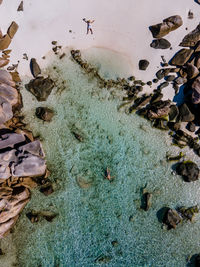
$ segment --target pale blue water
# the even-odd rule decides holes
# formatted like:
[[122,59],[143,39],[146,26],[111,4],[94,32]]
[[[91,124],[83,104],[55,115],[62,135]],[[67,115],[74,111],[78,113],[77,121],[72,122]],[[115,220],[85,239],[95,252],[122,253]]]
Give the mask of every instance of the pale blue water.
[[[65,81],[64,90],[56,88],[45,103],[38,103],[33,96],[24,89],[22,91],[27,122],[35,135],[39,134],[42,138],[48,165],[51,172],[50,180],[54,181],[55,191],[52,195],[46,197],[37,190],[33,192],[31,200],[23,212],[12,236],[8,252],[12,250],[17,256],[16,261],[20,267],[42,266],[46,267],[60,266],[69,267],[112,266],[116,267],[127,266],[162,266],[177,267],[186,266],[186,260],[188,256],[200,252],[199,244],[200,236],[199,232],[200,218],[198,214],[194,223],[185,223],[174,230],[168,231],[163,228],[156,215],[157,211],[164,206],[176,207],[182,205],[189,206],[199,204],[199,182],[189,184],[183,182],[179,176],[172,175],[171,165],[165,161],[166,151],[176,154],[180,151],[170,145],[170,141],[166,133],[152,128],[147,121],[135,115],[127,115],[122,111],[116,110],[121,101],[116,99],[105,89],[98,88],[96,81],[87,77],[79,67],[70,58],[69,54],[61,61],[52,59],[52,63],[46,71],[54,79],[59,79],[61,85]],[[33,224],[28,220],[25,214],[32,209],[37,210],[43,209],[58,212],[59,216],[51,222],[43,221]],[[50,107],[57,111],[52,123],[45,123],[34,117],[35,107],[42,105]],[[140,209],[141,201],[141,189],[145,187],[153,194],[152,207],[146,212]],[[70,130],[79,130],[84,137],[84,143],[77,142]],[[106,167],[111,168],[111,175],[116,177],[112,183],[103,178]],[[93,184],[88,188],[83,190],[77,183],[81,178]],[[94,260],[102,256],[107,256],[109,261],[103,264],[98,263]],[[101,59],[97,54],[96,59],[101,67]],[[116,239],[118,244],[115,248],[112,244]],[[130,216],[134,217],[133,221],[129,221]],[[57,71],[52,69],[56,65]]]

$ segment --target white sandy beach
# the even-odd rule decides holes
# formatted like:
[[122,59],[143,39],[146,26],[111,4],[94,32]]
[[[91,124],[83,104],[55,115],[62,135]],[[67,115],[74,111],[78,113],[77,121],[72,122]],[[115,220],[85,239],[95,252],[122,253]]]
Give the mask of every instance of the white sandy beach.
[[[128,72],[123,74],[128,76],[133,75],[138,79],[142,80],[145,82],[150,81],[155,78],[155,74],[160,68],[161,56],[163,55],[167,61],[180,49],[179,44],[183,37],[197,26],[199,22],[200,6],[193,0],[170,0],[166,1],[160,0],[111,0],[107,1],[99,0],[24,0],[24,12],[16,12],[21,0],[4,0],[0,8],[0,27],[3,33],[6,33],[7,29],[13,20],[19,24],[19,29],[13,39],[9,48],[12,49],[10,65],[15,64],[19,61],[18,69],[20,76],[28,76],[28,79],[32,77],[29,66],[31,58],[36,58],[41,68],[42,68],[48,65],[48,60],[41,58],[52,50],[52,41],[57,41],[63,48],[67,47],[73,49],[85,50],[82,55],[88,57],[89,61],[91,54],[97,50],[88,48],[103,48],[113,50],[109,60],[116,54],[116,60],[110,63],[117,68],[120,67]],[[188,191],[186,183],[182,185],[182,180],[176,180],[176,177],[171,175],[171,167],[162,166],[162,160],[165,156],[163,146],[168,144],[161,143],[161,149],[159,146],[151,159],[148,155],[157,144],[156,136],[151,149],[148,146],[150,138],[151,140],[150,129],[146,134],[145,129],[143,135],[146,135],[145,144],[141,140],[141,146],[144,146],[144,154],[141,158],[146,157],[150,159],[144,164],[148,171],[144,173],[142,167],[140,176],[136,173],[134,178],[138,176],[146,181],[152,177],[152,181],[150,180],[149,185],[153,181],[160,181],[159,190],[155,187],[159,196],[160,188],[162,189],[160,197],[162,206],[179,204],[189,206],[196,205],[196,199],[198,199],[198,189],[194,183]],[[141,232],[144,233],[149,231],[149,235],[152,239],[152,234],[156,235],[158,228],[162,235],[164,245],[161,246],[157,240],[146,239],[149,243],[149,251],[151,251],[152,242],[156,245],[155,254],[158,250],[162,254],[166,249],[169,244],[177,248],[173,240],[177,241],[180,236],[179,251],[182,251],[182,242],[185,241],[185,236],[190,235],[188,240],[195,240],[196,234],[196,230],[199,226],[198,224],[194,224],[194,231],[190,234],[190,230],[184,229],[185,232],[178,232],[177,236],[170,235],[165,236],[166,232],[161,229],[160,223],[157,222],[155,210],[151,210],[152,214],[145,217],[145,223],[149,220],[149,222],[145,230],[141,228]],[[162,22],[162,20],[173,15],[180,15],[183,20],[183,25],[179,28],[169,34],[165,37],[171,44],[173,49],[161,50],[157,50],[150,47],[153,38],[149,28],[150,25],[156,24]],[[58,104],[61,117],[66,118],[66,124],[61,121],[61,125],[57,133],[57,128],[52,125],[51,127],[41,123],[41,133],[43,130],[43,137],[48,130],[52,134],[52,140],[44,137],[44,143],[46,146],[50,144],[55,144],[55,149],[57,144],[54,140],[53,137],[60,134],[64,136],[68,130],[67,127],[68,122],[73,118],[73,109],[69,112],[69,117],[62,111],[65,110],[64,105]],[[34,198],[34,193],[32,199],[34,208],[35,208],[34,203],[38,204],[38,210],[42,204],[43,208],[50,207],[52,203],[59,203],[58,207],[66,206],[69,204],[74,207],[74,201],[77,201],[77,207],[82,205],[78,202],[81,197],[72,190],[70,194],[63,195],[64,202],[59,202],[59,196],[53,194],[54,201],[44,199],[44,204],[40,199]],[[11,236],[7,240],[6,251],[8,251],[7,255],[8,261],[4,266],[14,266],[10,264],[16,260],[17,250]],[[56,150],[51,153],[49,152],[49,158],[53,158],[58,153],[58,165],[66,159],[67,162],[66,167],[72,170],[74,166],[71,167],[70,156],[62,151],[63,155],[59,154]],[[29,109],[29,116],[30,124],[35,125],[35,129],[40,128],[34,114],[36,106],[41,104],[39,103],[31,103],[27,110]],[[86,35],[86,25],[83,21],[82,18],[93,19],[96,21],[92,25],[94,31],[93,35]],[[147,59],[151,63],[146,71],[140,71],[138,67],[138,63],[140,59]],[[41,232],[37,241],[42,247],[43,241],[47,239],[45,235],[50,228],[47,224],[47,229],[46,233],[41,226]],[[174,97],[174,90],[169,86],[163,90],[165,99]],[[30,231],[34,236],[34,231],[30,230],[34,225],[29,226],[24,214],[19,228],[26,224],[26,232]],[[137,159],[141,152],[140,150],[136,151],[133,145],[133,151],[131,150],[129,157],[135,156],[135,161],[137,164]],[[54,100],[52,95],[45,104],[52,106],[56,109],[57,105],[56,100]],[[31,101],[30,92],[25,92],[25,96],[24,103],[26,108]],[[154,167],[159,169],[161,169],[160,173],[156,170],[155,172],[159,177],[154,176],[152,165],[154,158],[159,158],[154,161],[159,165]],[[50,258],[55,253],[50,250],[50,256],[41,254],[45,249],[46,243],[42,248],[38,257]],[[138,182],[138,184],[134,184],[125,189],[128,193],[128,189],[133,187],[133,191],[136,195],[135,187],[140,188],[145,185]],[[126,160],[123,164],[123,158],[126,159],[127,155],[118,158],[117,162],[125,165],[120,168],[123,170],[124,166],[128,169]],[[69,250],[67,246],[71,244],[69,243],[61,249],[64,256],[63,250],[69,251],[77,248],[78,254],[75,256],[79,255],[79,247],[70,247]],[[82,216],[77,212],[75,219],[75,223],[72,221],[71,225],[78,228],[79,226],[78,218]],[[54,235],[52,233],[52,244],[55,243],[55,248],[62,245],[62,241],[53,239]],[[132,204],[136,206],[135,201],[139,199],[132,199],[132,191],[130,191],[130,199],[131,213],[132,211]],[[128,207],[127,204],[121,205],[123,201],[119,201],[115,206],[121,206],[122,210]],[[136,142],[138,136],[136,133],[133,137],[136,149],[140,142]],[[188,19],[188,11],[191,10],[194,14],[194,19]],[[122,192],[122,188],[125,183],[119,183],[119,188],[116,194],[118,196],[119,192]],[[173,190],[178,192],[181,191],[180,195],[174,193],[173,198],[168,197]],[[126,140],[127,136],[117,137],[123,144]],[[57,232],[65,230],[58,224],[55,228]],[[71,213],[66,210],[66,213],[63,213],[69,221]],[[132,136],[127,146],[127,152],[131,147],[132,143]],[[116,151],[125,151],[125,148],[116,146]],[[181,255],[183,261],[189,254],[184,251],[184,255]],[[138,162],[138,170],[142,166],[143,168],[143,161]],[[149,91],[154,89],[154,87],[150,88],[147,85],[144,90]],[[29,60],[23,59],[23,55],[25,52],[28,56]],[[138,120],[137,128],[135,126],[135,131],[141,130],[138,125],[140,125]],[[113,122],[113,131],[116,135],[115,126],[117,125]],[[154,218],[156,220],[154,224],[148,219]],[[145,251],[141,251],[141,257],[145,256]],[[164,154],[160,157],[157,151],[160,151]],[[192,252],[200,252],[195,250],[195,242],[193,244],[194,248]],[[169,188],[164,186],[167,179]],[[129,196],[127,192],[125,196],[125,193],[122,200]],[[110,144],[105,143],[105,151]],[[29,247],[30,238],[27,242],[26,247]],[[122,179],[121,180],[124,181],[124,173],[121,174]],[[70,197],[71,195],[76,196],[70,201]],[[83,83],[84,90],[83,91],[87,89],[86,85]],[[100,138],[99,144],[102,146],[102,139]],[[147,243],[145,240],[146,236],[145,236],[144,240],[145,248]],[[72,235],[71,240],[75,237],[79,235]],[[92,111],[95,111],[95,105],[91,106],[93,107]],[[69,140],[71,140],[71,131],[69,134]],[[115,191],[111,188],[109,194]],[[65,108],[71,109],[70,104]],[[101,111],[103,106],[99,106],[99,110]],[[128,221],[128,214],[125,222],[126,224]],[[143,221],[137,223],[142,226]],[[152,233],[150,227],[152,226],[154,227]],[[132,169],[130,169],[131,177],[132,180]],[[108,111],[105,116],[112,113]],[[98,228],[98,223],[93,225]],[[128,132],[125,127],[124,128],[124,132]],[[59,143],[62,147],[62,143],[59,139]],[[166,173],[162,170],[166,167]],[[132,234],[135,228],[130,230]],[[124,236],[128,237],[128,234],[124,234],[122,230]],[[123,250],[127,250],[125,244]],[[173,260],[174,255],[170,254],[170,255]],[[95,123],[97,119],[94,114]],[[100,170],[99,175],[103,177]],[[123,229],[125,224],[121,223]],[[157,255],[151,257],[156,259]],[[70,238],[69,234],[65,239]],[[105,58],[101,61],[105,63]],[[80,79],[80,89],[82,85]],[[112,109],[116,114],[116,109]],[[118,113],[114,118],[118,118]],[[122,118],[124,114],[119,114]],[[116,179],[117,183],[121,179]],[[103,188],[102,193],[107,188]],[[138,210],[133,211],[137,214],[139,207]],[[157,204],[154,204],[158,210]],[[75,240],[77,245],[79,241]],[[78,99],[78,92],[75,91],[77,95]],[[126,178],[130,175],[127,173]],[[127,68],[125,68],[125,64],[127,64]],[[95,132],[97,128],[95,124],[95,130]],[[85,154],[89,154],[87,150]],[[94,199],[94,203],[98,200]],[[102,215],[104,211],[102,207]],[[120,239],[120,235],[116,237]],[[87,115],[84,110],[84,115]],[[93,150],[96,151],[96,146]],[[99,120],[102,118],[106,119],[102,116]],[[63,233],[60,235],[64,237]],[[73,73],[70,78],[72,79]],[[150,151],[146,150],[147,147]],[[23,240],[20,236],[19,239]],[[108,119],[107,123],[110,123]],[[83,240],[85,237],[83,234]],[[39,246],[36,246],[39,250]],[[14,249],[11,248],[13,245]],[[166,195],[164,194],[168,191]],[[163,199],[162,192],[164,196]],[[110,203],[108,203],[109,208]],[[104,229],[104,224],[102,228]],[[127,266],[131,265],[123,265]]]
[[[186,33],[195,28],[199,22],[198,18],[200,10],[200,6],[192,0],[170,0],[166,1],[156,0],[125,0],[127,1],[113,0],[104,2],[99,0],[62,0],[56,1],[50,0],[37,0],[33,1],[29,0],[24,1],[24,12],[17,12],[17,8],[21,0],[16,0],[10,1],[4,0],[0,10],[0,24],[4,33],[14,19],[19,25],[19,29],[10,47],[13,49],[11,56],[12,63],[16,63],[20,60],[19,68],[18,69],[21,75],[25,74],[29,75],[29,61],[22,59],[23,53],[27,53],[29,58],[36,57],[42,67],[44,62],[41,58],[52,48],[51,41],[57,40],[60,45],[81,49],[85,49],[91,47],[101,47],[111,49],[123,54],[128,57],[132,65],[133,74],[139,79],[146,81],[151,80],[158,69],[161,60],[160,56],[163,54],[168,61],[179,48],[178,45]],[[150,25],[158,23],[172,15],[180,15],[183,19],[184,24],[180,28],[165,37],[172,43],[173,50],[156,50],[150,47],[152,39],[152,35],[148,28]],[[86,25],[82,20],[82,18],[96,19],[93,25],[94,35],[86,35]],[[147,59],[151,62],[147,71],[138,71],[138,61],[141,59]],[[194,14],[194,19],[187,19],[188,10],[192,10]],[[69,30],[73,31],[70,34]]]

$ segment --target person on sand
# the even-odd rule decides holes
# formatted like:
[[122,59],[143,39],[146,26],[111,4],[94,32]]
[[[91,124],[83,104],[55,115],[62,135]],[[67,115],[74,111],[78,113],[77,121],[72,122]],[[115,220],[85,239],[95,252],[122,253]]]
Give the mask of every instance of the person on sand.
[[93,31],[91,25],[95,20],[87,20],[84,18],[83,20],[86,24],[87,22],[87,35],[90,31],[91,34],[93,34]]

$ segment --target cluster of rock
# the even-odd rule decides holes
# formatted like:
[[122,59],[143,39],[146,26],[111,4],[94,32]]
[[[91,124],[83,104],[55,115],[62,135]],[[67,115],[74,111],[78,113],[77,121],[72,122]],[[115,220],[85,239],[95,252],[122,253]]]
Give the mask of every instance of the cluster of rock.
[[[20,213],[29,200],[30,198],[30,189],[40,184],[41,186],[40,190],[46,195],[53,192],[53,189],[50,182],[46,179],[46,171],[47,171],[44,151],[39,140],[35,140],[31,132],[25,129],[25,125],[22,120],[23,118],[20,114],[20,110],[22,106],[21,96],[18,90],[18,82],[20,82],[19,76],[16,70],[10,72],[4,69],[0,69],[0,236],[1,238],[8,232],[18,219]],[[6,66],[9,62],[9,54],[12,50],[6,50],[10,44],[19,26],[13,21],[6,34],[3,36],[0,30],[0,51],[2,52],[2,56],[0,59],[0,68]],[[30,84],[30,91],[33,87],[36,91],[40,91],[42,86],[48,86],[47,92],[51,91],[52,87],[52,81],[49,79],[40,79],[35,82],[32,80],[32,87]],[[37,76],[40,72],[35,66],[34,61],[32,72]],[[41,93],[37,93],[43,99],[47,98]],[[42,116],[46,116],[43,111]]]
[[193,221],[195,214],[199,212],[199,210],[198,206],[193,206],[193,207],[186,208],[188,207],[182,207],[175,209],[167,208],[169,207],[165,208],[164,207],[162,219],[163,223],[167,226],[169,230],[174,228],[175,229],[177,225],[184,221]]
[[181,17],[178,15],[174,15],[176,16],[167,17],[169,18],[164,19],[162,23],[159,23],[155,25],[150,26],[149,28],[154,38],[158,38],[154,40],[153,40],[151,44],[149,45],[153,48],[158,49],[166,49],[170,48],[171,45],[169,41],[163,38],[165,36],[170,33],[170,32],[175,30],[181,26],[182,26],[183,22]]
[[[182,148],[188,146],[193,149],[196,154],[200,156],[200,146],[198,143],[198,139],[193,137],[181,129],[181,122],[188,122],[187,128],[191,131],[195,131],[195,120],[197,116],[191,112],[191,108],[187,101],[179,106],[175,105],[171,100],[162,100],[163,96],[162,90],[172,82],[175,88],[178,90],[177,86],[186,83],[195,78],[194,77],[188,61],[195,52],[194,49],[181,49],[173,58],[170,63],[171,65],[175,65],[175,67],[170,67],[166,63],[167,67],[159,70],[156,74],[156,78],[146,83],[151,87],[153,83],[157,83],[164,78],[166,81],[159,84],[155,90],[150,94],[140,94],[145,84],[142,80],[136,80],[134,76],[129,77],[128,79],[106,80],[101,77],[97,70],[81,58],[81,54],[79,50],[72,50],[71,54],[73,58],[87,74],[91,75],[99,81],[100,85],[109,89],[112,87],[121,89],[128,95],[123,98],[124,101],[119,108],[126,106],[128,106],[128,113],[136,112],[140,115],[151,121],[152,126],[164,130],[168,130],[173,139],[173,143]],[[182,176],[184,181],[189,182],[195,182],[199,177],[199,169],[196,163],[189,161],[180,161],[176,166],[177,173]],[[164,29],[168,33],[169,29],[174,30],[182,25],[182,19],[178,16],[174,17],[172,17],[164,21],[164,24],[159,26],[159,31],[164,33]],[[152,194],[145,192],[142,197],[142,203],[141,208],[147,211],[151,207]],[[186,218],[179,212],[177,216],[177,224]],[[143,60],[139,63],[139,67],[144,69],[149,63]],[[182,154],[176,157],[170,157],[174,160],[182,160]],[[188,75],[182,75],[184,71]],[[175,228],[176,222],[172,228]],[[174,20],[174,24],[170,22]],[[175,213],[172,209],[172,214]],[[187,208],[191,210],[193,208]]]

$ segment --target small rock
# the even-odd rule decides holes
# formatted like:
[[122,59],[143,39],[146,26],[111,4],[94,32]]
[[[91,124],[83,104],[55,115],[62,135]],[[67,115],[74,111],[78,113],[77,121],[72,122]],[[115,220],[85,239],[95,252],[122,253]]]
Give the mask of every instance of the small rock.
[[54,115],[54,111],[46,107],[39,107],[37,108],[36,109],[36,113],[35,113],[38,118],[44,121],[50,122],[52,119]]
[[148,86],[152,86],[152,81],[148,81],[147,84]]
[[23,7],[23,2],[22,0],[18,7],[17,11],[20,12],[18,11],[23,11],[24,10]]
[[192,11],[190,10],[189,9],[188,15],[188,19],[193,19],[194,17],[194,15]]
[[17,23],[14,21],[13,21],[7,31],[7,33],[11,39],[13,38],[17,31],[19,27]]
[[165,78],[167,82],[169,82],[173,81],[176,77],[175,75],[168,75],[170,76],[166,76]]
[[165,82],[161,83],[158,87],[158,89],[160,89],[161,90],[169,85],[169,82]]
[[149,65],[149,61],[147,60],[140,60],[139,63],[139,69],[142,70],[146,70]]
[[41,194],[42,193],[46,196],[47,196],[53,193],[54,192],[53,187],[51,183],[47,183],[47,184],[42,185],[40,189]]
[[175,83],[178,84],[183,84],[187,82],[187,79],[182,77],[178,77],[175,79]]
[[39,63],[37,63],[35,58],[32,58],[30,62],[30,66],[31,72],[34,78],[36,78],[40,73],[41,75],[41,70],[38,64]]
[[169,41],[163,38],[159,39],[153,40],[151,44],[149,45],[153,48],[158,49],[166,49],[170,48],[171,44]]
[[152,203],[152,194],[147,192],[145,192],[142,197],[142,201],[141,208],[145,210],[146,211],[148,211],[152,204],[151,201]]
[[187,129],[191,132],[195,132],[195,127],[196,129],[195,124],[194,122],[189,122],[187,125]]
[[178,224],[182,222],[182,218],[178,213],[176,210],[168,208],[163,218],[163,223],[164,223],[168,226],[168,230],[172,229],[173,228],[175,229]]
[[182,207],[177,210],[181,213],[181,215],[183,218],[184,219],[188,220],[193,221],[195,214],[196,213],[200,212],[199,211],[199,210],[198,206],[194,206],[192,207],[188,207],[190,208],[184,207]]
[[158,83],[159,80],[155,78],[154,80],[153,78],[153,83]]
[[117,247],[119,244],[117,240],[112,241],[111,243],[113,247]]
[[109,262],[111,261],[109,260],[113,259],[109,256],[102,255],[100,256],[96,259],[95,258],[95,263],[96,263],[103,264],[101,263],[105,264]]
[[187,161],[179,163],[177,167],[176,168],[177,173],[182,176],[185,181],[188,182],[192,182],[198,180],[199,176],[199,169],[196,163],[195,163],[191,161]]

